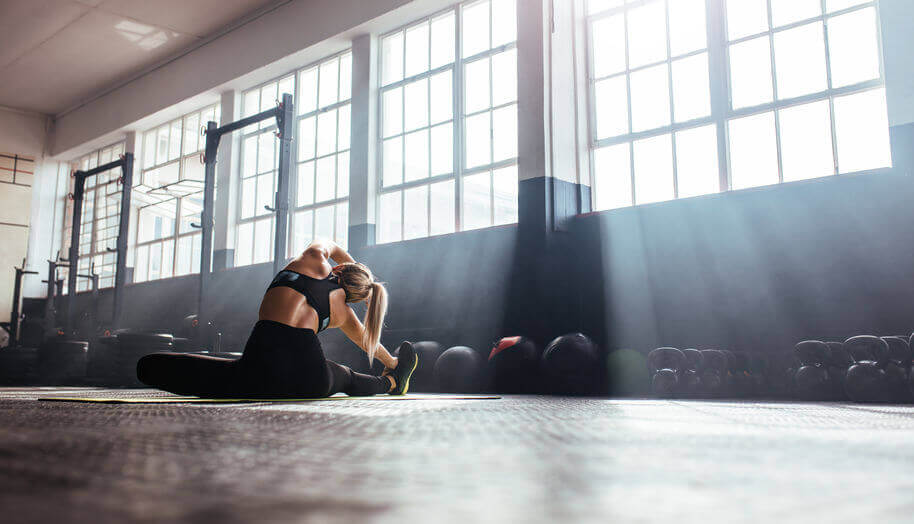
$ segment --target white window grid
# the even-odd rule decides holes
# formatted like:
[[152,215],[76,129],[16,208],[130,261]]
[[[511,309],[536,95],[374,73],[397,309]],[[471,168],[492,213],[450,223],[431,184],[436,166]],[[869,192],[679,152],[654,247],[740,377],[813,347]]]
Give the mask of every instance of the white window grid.
[[[784,3],[789,0],[704,0],[707,41],[705,47],[678,54],[672,53],[670,47],[670,4],[684,0],[589,0],[587,17],[588,61],[593,196],[595,209],[607,209],[716,192],[784,182],[800,178],[784,177],[785,165],[781,121],[784,112],[821,102],[828,105],[828,138],[830,142],[831,167],[828,172],[801,178],[858,172],[882,171],[891,166],[884,102],[884,72],[877,0],[806,0],[818,13],[779,23],[772,17],[772,4]],[[595,75],[594,23],[617,16],[621,17],[626,32],[631,11],[648,5],[662,5],[665,16],[665,34],[667,51],[665,60],[630,67],[628,41],[623,41],[625,60],[624,70],[605,75]],[[788,96],[778,92],[774,41],[778,34],[815,24],[821,27],[823,44],[822,54],[826,75],[824,88]],[[885,120],[880,138],[881,154],[866,168],[846,168],[840,164],[839,133],[835,124],[835,101],[854,95],[863,95],[871,91],[882,113],[876,120]],[[829,42],[829,22],[838,17],[864,11],[871,12],[874,20],[875,48],[879,74],[842,85],[835,85],[832,76],[832,48]],[[742,118],[769,116],[772,124],[777,177],[768,182],[742,185],[733,181],[733,122]],[[747,104],[734,103],[734,87],[730,60],[732,47],[758,39],[766,39],[772,91],[769,99]],[[639,131],[632,128],[632,92],[629,74],[667,63],[670,123]],[[708,80],[709,110],[694,118],[677,121],[671,64],[676,60],[698,56],[704,52],[708,57]],[[671,161],[672,193],[668,198],[639,201],[635,144],[646,144],[664,137],[668,138]],[[703,145],[714,146],[713,161],[704,163],[713,186],[691,194],[680,194],[677,138],[690,131],[693,135],[708,132]],[[600,134],[595,84],[612,77],[625,77],[626,129],[621,132]],[[614,149],[627,148],[625,156],[619,149],[618,161],[614,165],[628,171],[628,196],[611,195],[611,202],[600,202],[601,179],[608,173],[598,173],[601,152],[612,158]],[[729,39],[727,7],[731,4],[744,8],[743,1],[757,3],[764,9],[764,27]]]
[[199,225],[201,218],[205,167],[202,161],[205,138],[202,131],[208,121],[219,121],[220,104],[214,104],[172,120],[144,133],[142,171],[134,177],[132,216],[136,225],[133,229],[132,247],[134,274],[133,282],[142,282],[191,274],[200,272],[201,232],[195,225]]
[[[378,244],[517,222],[517,173],[516,6],[514,0],[482,0],[460,4],[382,35],[379,57],[379,113],[377,238]],[[467,105],[466,68],[481,65],[486,77],[483,104]],[[482,132],[471,137],[474,141],[482,137],[488,148],[486,160],[468,163],[467,136],[468,123],[482,122]],[[436,55],[435,30],[453,34],[453,43],[445,60]],[[479,28],[482,17],[486,25],[482,45],[471,50],[473,38],[465,38],[467,27]],[[407,125],[409,105],[416,102],[426,104],[425,114],[412,126]],[[434,155],[435,133],[449,138],[451,155]],[[417,34],[426,41],[427,56],[411,55],[410,37]],[[493,114],[510,123],[509,135],[493,136]],[[434,100],[448,86],[451,107],[435,106]],[[389,47],[396,47],[396,66],[388,69],[384,55]],[[508,82],[496,87],[511,94],[500,98],[495,93],[495,75]],[[408,70],[417,57],[423,62],[416,70]],[[410,156],[420,150],[417,163],[410,163]],[[510,67],[498,67],[509,56]],[[476,22],[466,22],[467,12]],[[411,169],[419,173],[410,177]]]

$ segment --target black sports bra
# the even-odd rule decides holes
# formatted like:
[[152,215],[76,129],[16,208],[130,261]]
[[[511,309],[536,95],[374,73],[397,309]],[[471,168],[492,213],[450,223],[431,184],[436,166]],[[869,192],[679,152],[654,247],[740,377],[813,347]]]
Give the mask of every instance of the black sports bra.
[[332,290],[342,289],[336,276],[332,273],[323,279],[318,279],[287,269],[283,269],[274,277],[267,290],[277,287],[289,287],[297,291],[306,297],[308,305],[314,309],[318,316],[318,332],[326,329],[330,319],[330,310],[329,295]]

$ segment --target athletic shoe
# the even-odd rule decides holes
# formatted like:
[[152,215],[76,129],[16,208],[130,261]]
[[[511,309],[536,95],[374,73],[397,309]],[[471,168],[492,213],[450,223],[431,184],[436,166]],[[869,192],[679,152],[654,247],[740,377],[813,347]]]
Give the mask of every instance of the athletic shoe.
[[398,365],[389,373],[393,377],[396,383],[396,387],[388,393],[391,395],[404,395],[408,392],[410,378],[417,366],[418,362],[418,357],[412,345],[409,341],[405,341],[398,347]]

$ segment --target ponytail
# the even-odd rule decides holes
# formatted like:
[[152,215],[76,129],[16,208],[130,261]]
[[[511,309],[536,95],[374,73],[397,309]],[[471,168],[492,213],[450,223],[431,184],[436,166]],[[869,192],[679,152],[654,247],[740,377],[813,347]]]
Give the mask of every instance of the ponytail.
[[381,282],[373,282],[371,285],[371,293],[364,321],[365,328],[363,336],[363,345],[369,357],[369,366],[372,362],[378,347],[382,328],[387,309],[387,293],[385,288]]

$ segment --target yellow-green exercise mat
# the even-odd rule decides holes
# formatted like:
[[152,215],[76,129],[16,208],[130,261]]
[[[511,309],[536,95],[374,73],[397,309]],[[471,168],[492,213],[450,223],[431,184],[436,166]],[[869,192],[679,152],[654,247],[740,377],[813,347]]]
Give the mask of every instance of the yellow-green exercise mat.
[[359,397],[343,396],[294,399],[285,398],[273,399],[247,398],[233,399],[191,397],[186,396],[117,398],[103,397],[43,397],[38,399],[42,401],[55,401],[89,403],[130,404],[159,404],[163,403],[214,404],[278,402],[284,403],[353,400],[391,401],[400,400],[469,400],[500,399],[500,396],[474,395],[384,395]]

